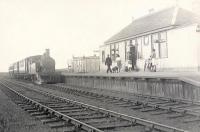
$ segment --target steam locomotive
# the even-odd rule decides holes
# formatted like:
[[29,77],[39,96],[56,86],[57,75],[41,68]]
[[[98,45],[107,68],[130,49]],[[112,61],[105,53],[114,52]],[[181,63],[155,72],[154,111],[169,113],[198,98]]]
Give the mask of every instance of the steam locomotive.
[[59,73],[55,72],[55,61],[51,56],[50,58],[50,53],[49,49],[46,49],[46,52],[42,55],[31,56],[16,62],[9,66],[9,75],[14,78],[21,79],[29,80],[39,84],[46,83],[55,83],[60,82],[61,78],[61,76]]

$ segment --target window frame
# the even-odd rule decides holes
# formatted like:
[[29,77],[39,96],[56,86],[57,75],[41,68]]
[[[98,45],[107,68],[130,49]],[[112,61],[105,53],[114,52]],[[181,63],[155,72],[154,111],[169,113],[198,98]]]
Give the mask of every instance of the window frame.
[[[148,46],[149,44],[149,35],[145,35],[144,38],[143,43],[144,41],[143,45],[145,46]],[[147,41],[146,43],[146,39],[147,37]]]
[[[141,37],[137,37],[136,40],[137,54],[137,59],[141,59],[140,60],[144,59],[143,56],[143,41],[144,37],[142,35]],[[138,44],[139,41],[138,40],[142,41],[139,43]],[[140,47],[140,51],[139,49]]]
[[[165,33],[165,40],[166,38],[165,42],[160,43],[160,48],[159,46],[160,50],[160,56],[158,57],[162,58],[168,58],[168,42],[167,35],[167,31],[163,31],[159,33],[160,35],[160,40],[161,38],[161,33]],[[166,56],[164,57],[162,55],[161,50],[162,52],[161,47],[162,43],[165,43],[166,45]]]
[[125,61],[128,60],[127,55],[127,41],[124,41],[125,45]]
[[121,43],[114,43],[110,44],[110,56],[113,61],[117,60],[116,59],[116,54],[119,54],[119,44]]
[[[168,44],[167,31],[161,31],[163,32],[159,32],[151,34],[151,46],[152,50],[155,49],[154,44],[157,44],[158,46],[158,54],[157,56],[156,54],[157,58],[161,59],[164,58],[168,58]],[[166,44],[166,56],[163,57],[161,49],[161,46],[163,42],[159,42],[161,41],[161,33],[165,33],[165,39],[166,39],[164,43]],[[157,35],[158,40],[157,38],[158,42],[153,42],[156,40],[152,37],[157,34],[158,36]]]

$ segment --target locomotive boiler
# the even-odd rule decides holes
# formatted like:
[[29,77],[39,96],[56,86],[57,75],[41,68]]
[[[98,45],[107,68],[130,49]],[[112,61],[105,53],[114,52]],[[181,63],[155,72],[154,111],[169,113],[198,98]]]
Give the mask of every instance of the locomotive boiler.
[[10,64],[9,71],[10,76],[19,79],[23,79],[32,81],[40,84],[45,83],[55,83],[60,82],[60,74],[55,72],[55,61],[51,56],[50,58],[50,53],[49,49],[46,49],[46,52],[42,55],[31,56],[16,62],[11,65]]

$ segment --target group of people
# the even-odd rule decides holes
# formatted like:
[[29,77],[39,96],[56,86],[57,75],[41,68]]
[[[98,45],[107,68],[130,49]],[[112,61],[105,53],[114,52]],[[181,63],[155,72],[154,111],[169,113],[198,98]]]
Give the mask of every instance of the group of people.
[[[117,54],[116,60],[117,66],[115,66],[111,69],[112,64],[112,60],[110,56],[108,54],[105,62],[105,65],[107,65],[107,73],[120,72],[122,66],[121,61],[121,59],[119,55]],[[155,73],[156,69],[156,61],[155,63],[156,59],[156,56],[155,49],[153,49],[151,54],[149,58],[145,61],[144,70],[145,71],[147,69],[151,70],[149,71],[154,71]]]
[[110,56],[108,54],[105,62],[105,65],[107,65],[107,73],[112,72],[110,73],[116,72],[120,72],[121,68],[122,63],[121,65],[121,59],[119,55],[117,54],[116,60],[117,64],[117,66],[115,66],[111,69],[112,64],[112,60]]

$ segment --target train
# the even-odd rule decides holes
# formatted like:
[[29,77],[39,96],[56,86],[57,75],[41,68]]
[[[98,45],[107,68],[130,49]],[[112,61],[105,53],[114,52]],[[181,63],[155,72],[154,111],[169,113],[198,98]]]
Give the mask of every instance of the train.
[[55,71],[55,60],[51,57],[50,56],[50,50],[48,49],[46,49],[45,53],[42,55],[38,55],[26,57],[26,58],[21,60],[14,63],[9,66],[9,74],[12,78],[28,80],[38,84],[53,83],[57,83],[61,81],[61,74]]

